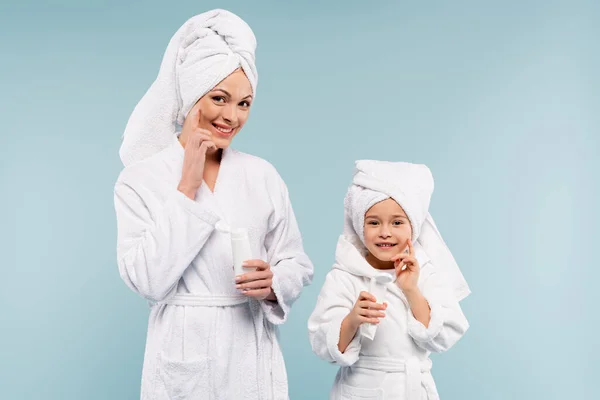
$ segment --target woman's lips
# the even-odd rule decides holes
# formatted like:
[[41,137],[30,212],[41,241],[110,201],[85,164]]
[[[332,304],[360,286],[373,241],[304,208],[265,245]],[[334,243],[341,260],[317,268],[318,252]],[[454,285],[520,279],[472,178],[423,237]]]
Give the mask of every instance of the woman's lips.
[[233,132],[234,132],[234,128],[229,126],[224,125],[215,123],[212,123],[213,127],[215,128],[216,132],[222,136],[228,137],[232,136]]

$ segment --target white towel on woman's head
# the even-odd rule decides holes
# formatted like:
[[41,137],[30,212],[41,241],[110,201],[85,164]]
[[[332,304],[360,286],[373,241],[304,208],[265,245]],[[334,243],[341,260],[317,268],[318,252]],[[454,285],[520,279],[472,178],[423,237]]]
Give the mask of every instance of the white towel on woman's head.
[[433,177],[428,167],[421,164],[414,164],[403,162],[393,162],[370,160],[358,160],[356,164],[354,177],[345,199],[345,210],[344,235],[362,252],[366,251],[364,240],[364,217],[369,208],[378,202],[388,198],[394,199],[404,210],[411,224],[412,230],[412,241],[420,246],[427,254],[435,268],[446,276],[458,301],[462,300],[470,294],[470,289],[449,249],[446,245],[429,212],[429,206],[434,187]]
[[128,121],[119,154],[125,166],[142,160],[166,148],[171,142],[177,130],[177,125],[181,126],[190,110],[199,99],[238,68],[242,68],[250,82],[255,95],[258,78],[255,63],[256,39],[250,27],[238,16],[228,11],[217,9],[193,16],[181,26],[169,42],[163,58],[157,78],[136,106]]

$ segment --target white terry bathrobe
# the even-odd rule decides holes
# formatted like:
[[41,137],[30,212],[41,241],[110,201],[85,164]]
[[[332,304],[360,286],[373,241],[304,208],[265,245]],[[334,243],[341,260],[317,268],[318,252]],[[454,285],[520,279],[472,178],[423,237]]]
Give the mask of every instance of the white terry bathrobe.
[[[115,184],[115,205],[118,228],[117,252],[119,272],[126,285],[151,303],[142,377],[141,399],[146,400],[221,399],[288,399],[287,376],[277,336],[277,325],[286,322],[292,304],[299,296],[303,287],[312,281],[313,267],[305,252],[285,184],[273,166],[262,159],[228,148],[224,150],[218,176],[213,193],[203,184],[193,201],[177,190],[185,153],[175,134],[175,121],[180,123],[197,99],[241,65],[255,88],[253,34],[241,19],[223,10],[215,10],[192,18],[178,32],[170,43],[158,78],[134,111],[126,129],[121,155],[125,167]],[[240,294],[235,287],[231,242],[228,230],[232,228],[248,228],[253,257],[270,263],[273,274],[273,288],[278,302],[254,300]],[[198,90],[193,95],[180,88],[173,94],[174,84],[186,80]],[[238,50],[231,43],[241,43],[245,37],[250,45]],[[173,57],[184,63],[173,69]],[[194,73],[195,64],[207,71]],[[193,81],[208,77],[204,83]]]
[[[329,398],[335,400],[360,399],[410,400],[440,399],[430,370],[432,366],[429,353],[446,351],[462,337],[469,325],[458,303],[470,293],[468,286],[437,230],[428,212],[429,200],[434,185],[428,167],[414,164],[361,160],[356,163],[356,173],[345,200],[345,228],[337,244],[335,264],[327,276],[308,324],[310,340],[313,350],[320,358],[340,366]],[[427,328],[415,318],[401,289],[393,282],[386,285],[385,296],[376,300],[389,303],[385,316],[377,327],[373,340],[364,337],[359,330],[343,354],[338,349],[341,323],[353,307],[361,291],[369,291],[370,281],[381,272],[375,269],[366,261],[363,230],[365,212],[373,205],[389,197],[395,199],[405,210],[413,228],[413,241],[417,259],[421,267],[418,286],[431,307],[431,319]],[[387,271],[395,276],[395,271]]]

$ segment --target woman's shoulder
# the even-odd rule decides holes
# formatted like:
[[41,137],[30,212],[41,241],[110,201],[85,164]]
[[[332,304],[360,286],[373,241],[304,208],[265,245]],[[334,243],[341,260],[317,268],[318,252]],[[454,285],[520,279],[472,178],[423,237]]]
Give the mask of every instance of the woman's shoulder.
[[173,169],[172,165],[173,163],[169,156],[169,148],[168,148],[140,161],[125,166],[121,171],[117,179],[116,183],[130,185],[145,182],[156,182],[161,180],[161,177],[171,173]]
[[235,156],[236,162],[240,164],[245,169],[248,171],[252,171],[252,176],[261,176],[270,182],[277,182],[282,181],[281,176],[276,168],[272,163],[261,157],[240,151],[236,149],[230,149],[231,154]]
[[233,148],[228,149],[232,155],[235,156],[236,162],[241,163],[247,166],[252,167],[266,171],[270,172],[272,171],[276,171],[274,166],[270,162],[265,159],[255,155],[243,152]]

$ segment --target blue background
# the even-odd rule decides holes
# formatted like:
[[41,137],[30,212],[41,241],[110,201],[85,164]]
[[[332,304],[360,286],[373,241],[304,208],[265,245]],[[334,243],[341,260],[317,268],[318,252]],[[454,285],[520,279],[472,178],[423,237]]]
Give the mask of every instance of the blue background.
[[258,40],[259,88],[250,120],[234,144],[239,149],[265,158],[275,165],[287,182],[308,253],[316,266],[314,282],[295,304],[291,318],[281,331],[292,399],[326,399],[336,370],[311,353],[305,324],[334,256],[335,243],[342,226],[343,199],[356,158],[417,161],[429,165],[437,182],[430,209],[474,292],[462,305],[472,328],[448,353],[434,356],[434,374],[442,399],[578,399],[593,395],[597,372],[598,290],[597,245],[600,131],[600,4],[594,1],[372,1],[285,2],[267,1],[73,1],[23,1],[0,5],[0,112],[3,120],[0,136],[0,266],[0,398],[5,399],[138,399],[148,310],[145,302],[127,289],[117,274],[113,185],[122,166],[118,157],[121,136],[130,112],[156,76],[164,50],[172,34],[190,16],[216,7],[235,11],[253,27]]

